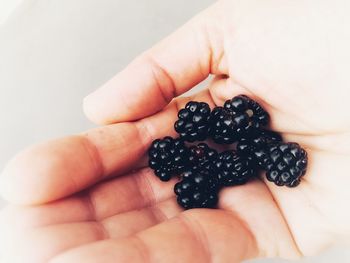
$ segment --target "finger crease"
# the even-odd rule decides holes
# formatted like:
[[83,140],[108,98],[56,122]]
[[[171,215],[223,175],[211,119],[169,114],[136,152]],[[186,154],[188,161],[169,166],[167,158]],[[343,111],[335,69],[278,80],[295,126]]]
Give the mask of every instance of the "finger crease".
[[134,124],[137,130],[138,141],[140,141],[142,145],[142,152],[146,152],[148,148],[150,143],[155,139],[153,134],[154,134],[151,130],[149,122],[146,118],[135,123]]
[[[200,53],[196,56],[203,59],[198,59],[198,68],[201,74],[201,76],[206,76],[211,73],[211,66],[213,62],[213,53],[212,46],[209,41],[210,37],[209,38],[209,33],[206,26],[202,26],[194,25],[192,31],[193,31],[193,35],[196,43],[196,46],[199,47],[196,51],[196,52]],[[205,61],[204,63],[202,62]]]
[[96,208],[96,204],[94,200],[92,192],[89,189],[86,193],[86,199],[85,197],[87,207],[90,215],[92,221],[93,220],[97,222],[98,220]]
[[182,106],[181,107],[182,102],[183,101],[179,99],[185,99],[183,97],[175,100],[174,101],[176,112],[179,112],[181,110]]
[[208,259],[207,263],[212,262],[212,253],[210,249],[208,238],[205,232],[205,231],[199,221],[195,219],[190,217],[184,213],[177,217],[182,225],[187,229],[188,233],[197,241],[199,241],[197,243],[201,245],[202,250],[205,254],[204,258]]
[[90,139],[88,134],[85,134],[83,138],[83,145],[90,159],[90,162],[94,168],[94,170],[93,174],[96,175],[97,179],[103,178],[104,174],[105,174],[105,170],[102,159],[101,155],[96,145]]
[[101,240],[110,239],[110,236],[104,224],[103,223],[103,222],[96,221],[95,224],[96,222],[96,226],[98,233],[98,239]]
[[147,55],[146,59],[150,66],[152,73],[156,86],[164,101],[167,105],[172,99],[172,98],[177,96],[177,91],[175,83],[169,72],[162,66],[160,65],[152,55]]
[[158,205],[153,205],[155,206],[151,206],[150,205],[149,210],[151,214],[154,219],[155,222],[158,223],[162,222],[168,219],[168,218],[162,210],[163,209],[160,209]]
[[151,254],[149,248],[142,238],[140,238],[137,234],[133,236],[130,238],[134,241],[135,247],[140,255],[143,261],[142,262],[148,263],[147,262],[151,263],[154,262],[151,258]]
[[150,169],[143,169],[141,172],[140,176],[132,176],[133,179],[135,183],[138,192],[141,199],[146,201],[141,202],[147,206],[153,206],[157,203],[157,199],[156,195],[148,178],[149,175],[151,171]]

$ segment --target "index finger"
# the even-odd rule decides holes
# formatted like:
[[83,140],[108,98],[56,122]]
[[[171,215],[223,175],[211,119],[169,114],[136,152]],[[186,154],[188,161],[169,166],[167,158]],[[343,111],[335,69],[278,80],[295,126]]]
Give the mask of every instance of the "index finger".
[[82,134],[54,140],[32,147],[20,153],[11,160],[0,175],[0,194],[8,201],[18,204],[39,204],[59,199],[80,191],[108,177],[120,175],[134,168],[139,162],[153,139],[169,134],[173,135],[172,124],[176,115],[176,106],[173,102],[163,111],[151,117],[135,122],[121,123],[97,128]]
[[209,38],[209,30],[208,24],[216,24],[211,21],[214,16],[213,8],[210,8],[189,22],[177,31],[155,46],[138,57],[122,71],[103,86],[88,96],[84,100],[84,110],[89,119],[99,124],[107,124],[119,122],[136,120],[152,114],[160,110],[166,105],[175,97],[183,93],[206,78],[212,71],[216,71],[211,65],[212,58],[214,55]]
[[[102,127],[92,130],[80,135],[72,136],[49,142],[33,147],[17,155],[5,168],[0,177],[0,194],[12,203],[23,204],[39,204],[59,199],[70,195],[108,178],[122,174],[135,168],[140,168],[141,161],[150,144],[154,139],[166,136],[176,136],[173,125],[177,117],[178,108],[183,106],[191,98],[182,98],[176,100],[160,112],[150,117],[134,122],[120,123]],[[201,101],[206,101],[212,105],[208,91],[192,97]]]

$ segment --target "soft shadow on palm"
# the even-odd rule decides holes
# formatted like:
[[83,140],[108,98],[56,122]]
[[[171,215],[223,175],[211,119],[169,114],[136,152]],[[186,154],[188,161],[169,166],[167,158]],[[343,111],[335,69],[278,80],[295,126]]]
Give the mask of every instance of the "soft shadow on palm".
[[[310,165],[306,176],[299,187],[294,189],[280,188],[266,181],[257,179],[243,186],[230,187],[221,191],[219,210],[198,209],[184,212],[176,203],[173,191],[174,180],[165,184],[157,179],[149,168],[141,168],[145,162],[142,156],[154,136],[174,135],[172,124],[176,118],[177,108],[183,106],[187,100],[182,98],[178,103],[173,103],[161,112],[141,121],[141,131],[158,131],[152,135],[143,133],[135,143],[141,145],[138,152],[141,157],[129,164],[139,170],[115,177],[99,183],[82,192],[47,204],[31,207],[10,206],[2,212],[2,227],[6,226],[2,233],[9,238],[6,242],[4,251],[12,258],[16,256],[35,262],[41,262],[65,252],[70,249],[96,242],[104,246],[101,240],[108,240],[139,236],[161,236],[166,232],[175,231],[171,240],[163,242],[183,242],[187,239],[192,240],[188,246],[200,248],[203,253],[203,244],[209,240],[222,240],[232,247],[232,242],[240,242],[248,244],[240,251],[254,257],[250,252],[256,243],[259,248],[259,256],[280,256],[288,258],[298,257],[302,254],[314,253],[329,243],[333,242],[332,237],[337,235],[333,223],[340,224],[344,219],[344,215],[338,212],[341,207],[335,207],[331,200],[345,200],[339,182],[329,177],[332,168],[341,166],[343,161],[338,155],[312,149],[314,136],[308,134],[307,137],[285,133],[286,140],[301,141],[309,153]],[[206,101],[213,106],[213,101],[206,90],[193,98],[197,100]],[[88,137],[106,136],[106,128],[103,127],[84,135]],[[215,91],[211,93],[216,103],[223,104],[216,99]],[[118,129],[118,123],[108,128],[115,133],[113,126]],[[125,147],[128,142],[126,137],[123,143]],[[205,238],[201,232],[211,236]],[[89,245],[82,249],[89,251]],[[129,166],[122,169],[130,170]],[[169,234],[163,238],[169,238]]]
[[[238,241],[244,236],[248,239],[258,238],[261,243],[261,255],[268,255],[271,251],[271,246],[277,246],[279,251],[286,257],[294,257],[298,250],[290,251],[294,244],[284,220],[269,191],[261,181],[252,182],[244,186],[230,187],[221,192],[220,210],[197,209],[185,212],[177,205],[173,192],[174,180],[167,183],[160,182],[149,168],[144,168],[140,171],[97,184],[90,189],[58,201],[34,207],[24,207],[10,206],[2,212],[2,225],[7,227],[2,231],[5,244],[4,249],[10,258],[15,259],[17,254],[20,260],[24,258],[30,262],[43,262],[70,249],[103,240],[115,239],[132,236],[140,231],[149,231],[154,235],[161,235],[161,231],[153,229],[147,229],[170,220],[165,231],[176,232],[175,237],[170,234],[164,242],[181,242],[186,243],[187,238],[192,240],[190,247],[198,246],[203,254],[202,244],[203,240],[195,240],[198,229],[211,234],[211,238],[215,243],[219,240]],[[248,248],[244,248],[241,253],[245,253]],[[181,223],[175,221],[180,219]]]

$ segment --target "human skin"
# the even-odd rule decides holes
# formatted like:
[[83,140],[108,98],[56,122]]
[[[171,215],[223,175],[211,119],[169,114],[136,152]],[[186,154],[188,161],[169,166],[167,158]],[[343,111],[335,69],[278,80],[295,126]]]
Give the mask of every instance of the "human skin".
[[[350,234],[350,215],[348,202],[350,198],[348,168],[350,160],[350,112],[347,105],[350,98],[350,80],[348,71],[350,67],[350,4],[344,0],[307,0],[303,1],[259,0],[228,0],[218,2],[197,16],[173,34],[138,57],[106,84],[84,100],[84,112],[93,121],[104,126],[80,134],[44,143],[21,152],[10,161],[0,177],[0,192],[10,204],[0,214],[0,252],[5,258],[5,262],[193,262],[239,262],[247,258],[266,257],[298,258],[315,254],[339,242],[348,242]],[[220,192],[219,210],[195,209],[184,212],[177,206],[172,189],[175,181],[161,183],[146,166],[146,151],[153,139],[175,134],[172,126],[176,119],[177,110],[190,100],[206,101],[213,107],[238,94],[246,94],[257,100],[271,115],[271,128],[282,133],[286,140],[299,142],[308,152],[309,162],[307,173],[297,188],[278,187],[266,181],[264,177],[245,185],[227,188]],[[189,98],[173,99],[211,75],[215,76],[207,89]]]

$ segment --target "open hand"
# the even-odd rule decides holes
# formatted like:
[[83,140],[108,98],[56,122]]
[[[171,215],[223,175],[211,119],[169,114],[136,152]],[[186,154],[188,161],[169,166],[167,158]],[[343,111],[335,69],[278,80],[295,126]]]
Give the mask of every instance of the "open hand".
[[[350,66],[350,34],[348,29],[350,8],[344,0],[328,1],[229,0],[218,2],[160,43],[137,58],[103,87],[85,99],[84,108],[88,117],[99,124],[109,124],[87,132],[38,145],[19,154],[8,164],[0,178],[1,194],[11,203],[0,213],[0,246],[6,262],[174,262],[236,262],[255,257],[272,257],[295,258],[316,253],[338,241],[348,241],[350,234],[348,200],[350,200],[348,165],[350,158],[350,112],[347,107],[350,97],[348,70]],[[220,193],[219,210],[196,209],[183,212],[176,203],[172,188],[175,181],[161,183],[147,166],[146,151],[153,139],[169,135],[175,135],[173,127],[178,109],[190,99],[207,102],[213,107],[238,94],[246,94],[258,101],[271,115],[273,129],[281,132],[288,141],[297,141],[308,151],[309,165],[307,173],[298,187],[292,189],[275,186],[264,179],[251,182],[247,185],[227,188]],[[207,89],[189,98],[175,98],[206,78],[210,73],[215,76]]]

